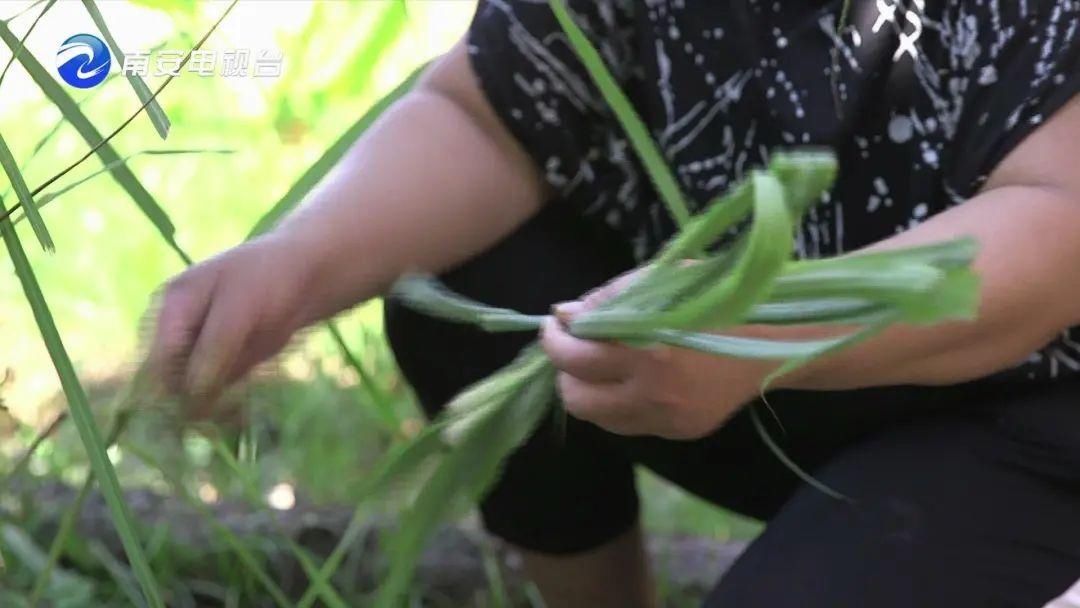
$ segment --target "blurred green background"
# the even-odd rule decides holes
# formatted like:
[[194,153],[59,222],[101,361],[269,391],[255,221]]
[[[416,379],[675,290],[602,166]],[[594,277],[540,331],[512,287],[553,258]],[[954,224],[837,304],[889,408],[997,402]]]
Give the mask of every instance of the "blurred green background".
[[[468,0],[329,0],[325,1],[251,0],[240,3],[203,48],[275,49],[283,55],[283,74],[277,78],[203,77],[185,72],[158,99],[173,124],[168,141],[160,140],[146,116],[140,116],[112,142],[122,155],[148,150],[207,149],[201,154],[137,156],[128,164],[177,225],[177,241],[198,261],[236,244],[307,168],[376,101],[427,60],[449,47],[466,29],[475,4]],[[376,386],[363,385],[327,332],[316,328],[301,338],[271,369],[238,388],[230,398],[238,412],[222,422],[221,438],[238,456],[239,470],[221,459],[204,435],[188,432],[160,413],[139,414],[111,454],[125,488],[176,499],[161,472],[135,456],[146,452],[182,475],[191,492],[209,505],[237,501],[262,510],[244,490],[246,481],[258,487],[258,498],[277,509],[351,504],[365,475],[395,438],[415,431],[419,421],[407,387],[403,385],[383,340],[377,302],[362,306],[341,318],[342,335]],[[104,427],[115,399],[139,360],[144,317],[156,288],[184,266],[113,179],[102,175],[54,201],[42,211],[58,246],[54,255],[42,252],[25,222],[18,227],[66,343]],[[0,464],[9,471],[32,440],[66,407],[57,379],[10,264],[0,264],[0,401]],[[0,129],[33,188],[87,151],[86,144],[16,63],[0,87]],[[33,501],[50,482],[78,486],[87,474],[86,458],[74,430],[66,423],[34,452],[26,474],[0,488],[3,517],[0,544],[8,560],[19,536],[46,551],[54,533]],[[225,8],[225,2],[188,0],[106,0],[98,3],[121,48],[187,50]],[[652,532],[746,539],[757,525],[725,515],[645,474],[641,477],[646,523]],[[81,3],[62,0],[47,12],[28,41],[27,49],[51,70],[60,42],[76,32],[98,33]],[[67,88],[101,132],[111,131],[140,105],[125,79],[113,76],[105,84],[86,91]],[[156,572],[181,589],[197,552],[181,558],[160,549],[150,557]],[[66,549],[60,565],[82,577],[102,558],[75,539]],[[55,605],[124,605],[123,575],[114,575],[85,602]],[[0,18],[20,37],[40,8],[20,14],[31,2],[0,2]],[[36,574],[11,567],[0,591],[24,589]],[[101,169],[100,161],[93,157],[57,184],[70,183]],[[390,428],[374,411],[376,401],[392,409],[397,428]],[[10,50],[0,46],[0,66],[8,61]],[[147,78],[152,91],[160,79]]]

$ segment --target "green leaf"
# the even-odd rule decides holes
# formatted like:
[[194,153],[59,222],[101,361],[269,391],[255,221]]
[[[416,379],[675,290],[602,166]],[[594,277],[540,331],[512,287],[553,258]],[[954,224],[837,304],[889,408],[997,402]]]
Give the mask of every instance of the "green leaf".
[[311,608],[318,595],[318,588],[330,581],[350,547],[354,545],[363,530],[362,518],[370,501],[384,497],[396,487],[402,486],[417,478],[424,469],[445,447],[441,437],[443,424],[429,424],[419,435],[407,443],[396,445],[382,459],[379,465],[366,482],[361,501],[357,505],[344,533],[316,576],[312,577],[307,590],[297,604],[297,608]]
[[775,279],[791,256],[794,244],[792,219],[786,206],[786,194],[780,182],[770,174],[756,171],[750,179],[753,187],[754,207],[753,222],[747,235],[746,248],[727,277],[676,307],[670,314],[670,327],[721,327],[738,322],[755,302],[767,296]]
[[855,297],[903,308],[908,308],[919,305],[917,301],[946,279],[947,273],[939,268],[923,264],[884,262],[873,266],[848,266],[836,264],[817,266],[810,264],[789,267],[788,271],[777,279],[772,294],[773,301],[786,301],[804,299],[821,299],[843,297]]
[[693,217],[679,233],[671,239],[657,258],[657,266],[664,266],[679,263],[686,259],[698,257],[727,231],[750,215],[754,203],[752,186],[749,182],[741,182],[725,194],[715,200],[701,213]]
[[[260,505],[264,504],[259,494],[259,490],[253,476],[245,473],[241,464],[221,440],[213,440],[213,447],[215,452],[240,481],[246,498],[253,505]],[[282,538],[309,578],[313,580],[318,573],[318,569],[310,556],[282,527],[275,516],[271,516],[270,520],[278,535]],[[347,608],[347,604],[328,581],[322,581],[323,584],[317,586],[318,594],[330,608]]]
[[217,537],[221,539],[237,557],[247,573],[252,575],[279,608],[293,608],[283,590],[266,571],[252,552],[236,534],[227,526],[221,523],[202,501],[193,495],[176,475],[172,473],[155,457],[136,445],[126,445],[125,449],[149,467],[160,472],[176,495],[182,499],[187,505],[196,511]]
[[471,438],[470,433],[480,421],[491,415],[509,398],[520,392],[523,384],[531,382],[549,362],[538,347],[534,344],[526,349],[510,364],[497,373],[490,376],[483,382],[476,383],[459,393],[445,408],[449,416],[444,418],[446,427],[442,435],[448,446],[455,447],[463,444]]
[[[170,219],[151,194],[136,177],[132,171],[121,162],[122,158],[110,144],[106,143],[95,150],[104,165],[111,165],[110,174],[138,206],[143,213],[154,225],[163,238],[185,262],[190,264],[191,260],[175,241],[175,228]],[[91,147],[97,146],[105,139],[81,110],[73,99],[31,54],[23,53],[17,58],[38,86]],[[0,22],[0,38],[10,48],[16,48],[18,41],[5,23]]]
[[51,252],[55,250],[55,246],[44,222],[37,210],[37,207],[14,158],[3,137],[0,135],[0,164],[7,175],[11,185],[26,211],[26,215],[30,222],[38,241],[45,250]]
[[[45,207],[48,203],[95,178],[109,172],[115,165],[128,163],[131,159],[142,156],[162,156],[192,154],[232,154],[232,150],[195,149],[179,150],[144,150],[129,155],[94,172],[56,190],[44,193],[37,198],[35,207],[39,210]],[[25,213],[12,221],[17,225],[27,217]]]
[[824,193],[828,191],[835,179],[837,172],[837,162],[834,154],[828,150],[801,149],[792,151],[778,152],[771,156],[768,168],[782,183],[787,195],[787,202],[794,222],[799,222],[808,208],[818,202]]
[[657,191],[677,225],[681,227],[689,221],[690,214],[685,197],[666,160],[630,101],[605,65],[601,56],[572,18],[562,0],[549,0],[549,4],[567,36],[568,40],[603,97],[615,115],[644,166]]
[[[0,73],[0,83],[2,83],[11,66],[14,62],[25,49],[25,42],[31,33],[48,10],[55,4],[56,0],[47,0],[46,4],[40,12],[19,41],[18,45],[12,51],[12,55],[9,59],[4,68]],[[36,2],[24,10],[30,10],[38,3]]]
[[143,608],[145,605],[133,580],[129,569],[117,560],[101,541],[94,539],[88,543],[88,551],[108,573],[131,606]]
[[782,360],[814,357],[828,351],[845,340],[847,336],[827,339],[799,341],[781,341],[675,330],[655,330],[641,335],[637,338],[722,356],[749,359]]
[[750,324],[797,324],[820,323],[849,323],[862,324],[867,318],[874,317],[885,309],[886,305],[862,298],[846,297],[785,301],[769,301],[756,304],[747,315],[746,322]]
[[[0,222],[0,230],[14,268],[56,371],[68,404],[70,415],[88,455],[89,462],[109,509],[126,554],[149,605],[153,608],[164,608],[155,580],[144,555],[116,475],[95,422],[85,393],[63,343],[43,294],[14,228],[9,222]],[[0,200],[0,214],[7,212]]]
[[961,237],[942,242],[898,249],[883,249],[866,252],[858,252],[831,258],[796,262],[796,266],[812,266],[816,268],[826,268],[836,266],[848,268],[881,268],[883,264],[919,264],[933,266],[943,270],[970,267],[978,251],[978,243],[973,237]]
[[477,325],[488,331],[506,331],[537,330],[542,322],[543,316],[525,315],[509,309],[488,306],[454,293],[433,278],[421,275],[407,275],[396,282],[391,291],[391,296],[399,299],[409,307],[434,317],[450,321]]
[[400,40],[408,22],[408,14],[403,2],[375,3],[368,5],[373,8],[378,7],[379,11],[377,16],[364,15],[363,21],[372,24],[367,29],[361,45],[340,72],[348,78],[342,78],[340,82],[347,83],[356,83],[365,88],[371,85],[373,71],[378,67],[381,59],[387,56],[388,51]]
[[[46,589],[52,579],[52,574],[61,556],[74,529],[74,525],[93,486],[94,478],[93,471],[88,471],[73,503],[65,510],[62,516],[56,533],[48,551],[47,560],[38,575],[30,595],[30,601],[31,605],[37,606],[44,595]],[[106,450],[116,442],[130,418],[130,413],[122,411],[117,417],[105,443]]]
[[[579,316],[570,325],[570,332],[580,337],[597,337],[630,333],[662,328],[678,329],[717,328],[739,322],[756,302],[768,295],[776,278],[791,255],[793,244],[793,224],[786,205],[786,195],[779,181],[771,174],[758,171],[751,176],[754,211],[754,220],[731,270],[713,280],[709,271],[715,269],[709,265],[665,268],[664,272],[681,273],[695,278],[700,289],[668,309],[653,312],[602,307]],[[726,258],[718,258],[716,262],[726,268]]]
[[[171,123],[157,100],[152,98],[152,94],[149,88],[140,76],[136,74],[125,74],[138,98],[146,107],[146,112],[156,131],[163,140],[167,138]],[[102,35],[122,69],[125,63],[125,54],[116,41],[94,0],[83,0],[84,6]]]
[[345,154],[362,134],[395,102],[412,88],[427,65],[419,68],[366,112],[330,146],[316,162],[308,168],[283,196],[256,223],[245,238],[250,239],[269,230],[285,215],[295,207],[329,172]]
[[[777,379],[794,371],[818,358],[859,344],[879,334],[896,320],[895,315],[889,311],[879,315],[859,331],[843,337],[827,348],[819,352],[801,357],[789,359],[765,378],[761,386],[762,401],[767,405],[765,394]],[[805,483],[825,495],[837,500],[851,502],[850,498],[833,488],[819,481],[792,460],[783,449],[771,436],[761,420],[757,407],[750,406],[750,416],[757,432],[767,447],[781,463]]]
[[[11,559],[21,564],[33,574],[38,575],[46,568],[47,556],[26,532],[12,524],[4,523],[0,525],[0,536]],[[70,601],[74,605],[87,605],[93,599],[94,585],[92,580],[72,571],[57,570],[49,577],[48,594],[49,599]]]
[[399,527],[390,544],[390,571],[381,586],[374,605],[378,608],[395,608],[401,605],[425,541],[441,522],[456,510],[471,505],[491,484],[505,459],[530,434],[549,407],[554,393],[554,370],[536,349],[527,349],[522,357],[540,360],[540,365],[526,365],[533,373],[520,382],[515,393],[495,407],[471,430],[467,446],[451,451],[438,465],[435,471],[422,487],[411,507],[400,519]]
[[384,430],[392,435],[400,434],[402,421],[394,410],[393,404],[389,396],[384,393],[373,376],[369,372],[357,356],[352,352],[336,324],[332,321],[326,321],[325,326],[347,365],[357,374],[359,385],[365,393],[375,413],[375,417]]

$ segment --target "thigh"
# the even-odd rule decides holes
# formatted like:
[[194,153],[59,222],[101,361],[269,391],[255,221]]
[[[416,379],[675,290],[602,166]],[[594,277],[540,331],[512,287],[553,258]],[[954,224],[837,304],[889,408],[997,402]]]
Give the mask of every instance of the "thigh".
[[[714,433],[700,440],[681,442],[650,437],[615,439],[631,459],[649,468],[670,481],[708,501],[747,516],[763,520],[771,519],[802,485],[802,480],[783,459],[788,459],[802,470],[812,471],[826,464],[847,448],[876,434],[921,418],[978,407],[985,390],[973,385],[939,388],[869,389],[838,392],[787,391],[770,394],[767,404],[761,401],[751,404]],[[782,458],[769,445],[770,441],[784,454]]]
[[[563,433],[556,432],[549,420],[506,462],[500,479],[480,505],[484,523],[491,532],[523,548],[548,553],[573,552],[592,548],[626,530],[636,520],[637,502],[631,462],[601,438],[601,432],[593,426],[569,420]],[[582,223],[563,209],[550,207],[494,248],[440,277],[451,289],[478,300],[535,314],[545,312],[552,304],[575,298],[632,266],[630,258],[612,236]],[[470,326],[441,321],[413,312],[389,300],[385,309],[387,335],[400,368],[428,414],[434,416],[457,392],[504,366],[535,336],[527,333],[489,334]]]
[[801,487],[769,522],[765,531],[720,582],[707,603],[710,607],[767,608],[924,607],[1039,607],[1068,589],[1080,576],[1080,394],[1073,387],[987,404],[978,413],[931,415],[856,443],[813,471],[818,479],[849,496],[852,502],[837,501],[809,488]]

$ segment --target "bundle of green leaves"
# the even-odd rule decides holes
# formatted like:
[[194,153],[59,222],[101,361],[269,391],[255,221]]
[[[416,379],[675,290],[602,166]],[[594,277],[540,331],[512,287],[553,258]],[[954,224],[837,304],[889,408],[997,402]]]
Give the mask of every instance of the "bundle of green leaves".
[[[973,317],[977,303],[977,280],[970,268],[976,245],[968,238],[927,246],[814,260],[792,260],[795,229],[805,210],[829,188],[835,173],[835,161],[829,152],[796,151],[775,154],[768,169],[757,171],[690,221],[651,262],[634,273],[629,284],[612,298],[568,323],[570,333],[583,338],[622,341],[640,348],[659,343],[723,356],[784,361],[774,377],[831,351],[849,346],[896,322],[929,323]],[[533,432],[554,404],[554,369],[535,343],[502,370],[459,394],[419,440],[399,456],[396,476],[417,471],[421,460],[439,460],[401,524],[401,532],[393,547],[393,566],[386,592],[405,583],[425,537],[444,516],[473,504],[494,480],[501,462]],[[415,309],[446,320],[472,324],[489,331],[536,331],[544,317],[485,305],[452,293],[431,277],[412,276],[399,281],[394,294]],[[781,341],[723,335],[724,328],[747,324],[837,324],[839,337],[806,341]],[[712,246],[752,216],[752,220],[730,245],[716,250]]]
[[[624,130],[653,183],[680,228],[659,254],[637,271],[617,295],[568,321],[568,331],[576,337],[619,341],[642,348],[657,344],[693,349],[720,356],[776,360],[782,363],[761,388],[764,393],[772,379],[827,353],[850,346],[895,323],[928,324],[975,317],[978,300],[978,281],[970,266],[976,251],[974,240],[966,238],[920,247],[851,254],[828,259],[794,260],[794,235],[805,211],[829,190],[837,172],[835,157],[826,150],[798,150],[774,153],[767,168],[759,169],[691,217],[682,192],[646,128],[560,0],[548,0],[568,39]],[[390,570],[375,604],[395,607],[404,596],[423,543],[442,520],[474,505],[497,477],[501,463],[534,432],[544,416],[558,411],[554,385],[556,371],[535,342],[505,368],[460,393],[418,437],[391,453],[370,483],[368,497],[376,497],[409,480],[423,482],[390,543]],[[393,294],[413,308],[439,318],[475,325],[489,332],[538,330],[545,317],[485,305],[453,293],[429,276],[409,276],[398,282]],[[747,324],[834,324],[837,337],[803,341],[780,341],[723,334],[725,329]],[[822,491],[837,495],[800,471],[770,438],[754,413],[762,438],[786,464]],[[336,555],[323,567],[333,569]],[[338,548],[348,545],[349,531]]]

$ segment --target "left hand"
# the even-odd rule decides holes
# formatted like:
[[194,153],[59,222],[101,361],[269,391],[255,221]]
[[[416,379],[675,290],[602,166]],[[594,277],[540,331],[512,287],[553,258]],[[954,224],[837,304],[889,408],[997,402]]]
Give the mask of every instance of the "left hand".
[[[619,435],[653,435],[671,439],[695,439],[710,434],[745,404],[757,397],[763,379],[777,366],[776,362],[729,358],[661,345],[633,347],[617,343],[578,339],[569,334],[563,322],[550,317],[541,331],[541,345],[559,371],[557,385],[567,412]],[[619,279],[577,301],[557,306],[557,316],[567,319],[597,306],[626,284],[626,279]]]

